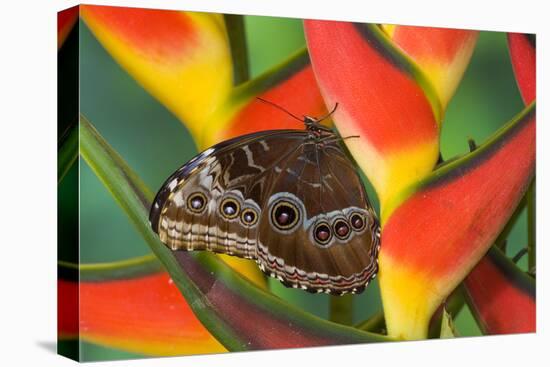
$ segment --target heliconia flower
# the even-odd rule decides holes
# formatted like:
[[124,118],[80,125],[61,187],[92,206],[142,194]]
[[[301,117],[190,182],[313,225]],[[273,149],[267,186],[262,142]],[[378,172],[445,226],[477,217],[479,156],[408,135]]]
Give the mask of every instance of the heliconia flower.
[[76,7],[69,8],[65,10],[58,12],[57,30],[58,44],[58,50],[62,46],[65,40],[72,29],[76,23],[78,19],[79,11],[79,6],[74,6]]
[[430,317],[445,298],[464,278],[485,253],[493,242],[512,214],[534,175],[535,161],[535,106],[531,105],[496,134],[494,138],[465,157],[442,166],[392,203],[393,209],[382,230],[382,245],[379,257],[381,292],[389,335],[409,339],[424,338],[427,334],[427,328]]
[[528,108],[482,147],[467,156],[433,170],[439,154],[439,131],[444,110],[467,64],[476,40],[476,32],[414,27],[394,27],[311,20],[305,22],[306,37],[316,78],[327,105],[338,101],[341,105],[334,115],[335,124],[343,136],[360,135],[359,139],[347,139],[346,145],[377,191],[381,204],[382,229],[379,262],[380,285],[388,335],[399,338],[416,339],[427,337],[430,318],[438,307],[483,256],[510,216],[524,193],[534,172],[535,106]]
[[465,291],[470,308],[484,334],[502,334],[536,332],[536,303],[535,280],[521,270],[496,247],[492,247],[489,251],[470,273],[464,281]]
[[59,302],[59,338],[72,338],[79,336],[81,340],[112,347],[131,352],[154,356],[165,356],[187,354],[218,353],[227,351],[204,327],[196,317],[166,272],[162,271],[130,278],[96,281],[87,281],[83,280],[79,282],[59,279],[58,284],[59,294],[69,294],[78,292],[78,304],[66,302],[72,297],[66,297]]
[[381,203],[383,222],[385,217],[385,203],[394,195],[431,172],[439,156],[439,132],[442,113],[441,104],[434,88],[420,69],[402,52],[392,44],[390,39],[378,26],[345,22],[306,20],[304,24],[307,43],[316,79],[327,106],[339,105],[334,115],[335,124],[343,137],[359,134],[359,139],[346,139],[346,145],[375,188]]
[[198,147],[203,149],[224,139],[243,133],[268,129],[303,128],[303,123],[295,120],[274,108],[257,101],[254,97],[261,96],[299,115],[319,116],[327,112],[317,87],[306,50],[300,52],[283,64],[248,82],[232,89],[232,75],[233,69],[230,44],[223,16],[219,14],[83,5],[81,13],[86,24],[109,53],[148,91],[175,114],[190,131]]
[[[470,307],[480,327],[484,334],[499,334],[529,332],[534,332],[536,328],[536,306],[535,281],[516,267],[501,251],[493,246],[476,266],[464,281],[464,287]],[[508,44],[512,63],[517,83],[525,103],[529,104],[535,99],[536,91],[536,74],[535,41],[533,35],[508,33]]]
[[396,46],[406,53],[422,70],[433,85],[439,97],[444,110],[456,89],[468,64],[476,44],[478,31],[427,27],[395,25],[383,24],[382,28]]
[[508,33],[508,44],[515,76],[525,104],[531,103],[536,98],[536,51],[535,36],[531,34]]
[[382,221],[386,215],[384,202],[407,186],[419,180],[433,169],[439,153],[439,132],[444,109],[457,86],[468,63],[477,39],[477,32],[424,27],[354,24],[347,22],[319,21],[305,21],[306,37],[318,83],[328,105],[338,102],[339,107],[335,114],[336,125],[343,136],[361,135],[361,139],[350,139],[345,142],[358,163],[375,187],[382,205]]
[[116,61],[148,91],[184,122],[196,140],[200,140],[205,115],[209,116],[227,97],[232,87],[232,72],[231,53],[222,14],[215,14],[103,6],[81,5],[81,16],[94,35]]
[[[199,321],[187,302],[154,255],[147,256],[110,263],[83,264],[79,266],[65,263],[59,264],[58,297],[58,331],[61,339],[78,339],[131,352],[154,356],[164,356],[188,354],[217,353],[227,351]],[[265,281],[250,273],[249,280],[253,280],[257,287],[266,290]],[[242,274],[242,266],[237,269]]]

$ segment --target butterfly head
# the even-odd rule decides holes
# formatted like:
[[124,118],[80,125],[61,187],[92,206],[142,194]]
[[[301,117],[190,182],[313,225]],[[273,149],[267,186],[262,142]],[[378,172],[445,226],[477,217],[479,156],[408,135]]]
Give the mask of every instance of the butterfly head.
[[335,134],[333,130],[321,124],[322,119],[318,119],[310,116],[304,116],[303,122],[305,123],[306,130],[314,134],[314,136],[319,137],[333,136]]
[[315,134],[315,136],[320,137],[332,136],[335,135],[333,130],[321,124],[321,122],[333,115],[336,110],[338,106],[337,102],[334,107],[330,112],[323,116],[319,118],[315,118],[310,116],[304,116],[303,120],[307,130]]

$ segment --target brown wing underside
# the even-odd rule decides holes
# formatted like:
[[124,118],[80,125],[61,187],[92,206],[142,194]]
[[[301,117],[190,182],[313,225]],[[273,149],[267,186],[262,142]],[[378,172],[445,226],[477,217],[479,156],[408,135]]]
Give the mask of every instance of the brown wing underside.
[[[154,204],[151,217],[158,218],[158,222],[152,221],[153,228],[157,228],[161,240],[174,250],[208,250],[256,260],[263,271],[277,277],[286,285],[318,292],[322,291],[335,293],[360,292],[377,271],[376,257],[379,243],[377,233],[378,224],[356,170],[337,144],[326,144],[323,148],[305,140],[305,131],[266,134],[204,153],[183,167],[167,181]],[[342,241],[334,236],[329,246],[319,246],[312,237],[312,230],[321,220],[332,224],[336,219],[349,220],[352,212],[360,213],[366,221],[362,231],[351,231],[350,237]],[[277,230],[269,219],[273,202],[279,198],[291,200],[302,212],[299,225],[291,232]],[[232,217],[223,214],[223,206],[229,200],[238,205],[238,216]],[[198,210],[193,210],[191,201],[198,196],[204,198],[204,206]],[[242,216],[246,211],[256,213],[255,222],[246,224]]]
[[[264,188],[273,177],[270,167],[295,152],[303,141],[303,133],[283,133],[267,134],[261,138],[228,146],[218,151],[214,148],[210,154],[203,154],[195,161],[190,162],[178,170],[181,174],[174,174],[159,192],[165,191],[164,199],[156,203],[160,212],[158,216],[158,233],[162,241],[174,250],[208,250],[247,258],[256,259],[257,228],[261,214],[260,203]],[[223,199],[229,197],[238,202],[241,210],[246,209],[254,210],[257,214],[256,223],[252,225],[244,225],[239,216],[232,218],[225,218],[220,211],[220,205]],[[201,211],[190,210],[189,199],[196,194],[204,194],[205,206]]]
[[[271,198],[278,194],[281,200],[287,199],[302,207],[305,218],[296,230],[288,232],[273,230],[273,221],[266,215],[262,216],[259,230],[258,255],[260,266],[289,285],[313,291],[329,291],[333,293],[360,292],[377,271],[378,233],[378,224],[365,192],[361,181],[354,167],[337,145],[330,145],[320,148],[314,145],[304,146],[299,158],[287,161],[278,177],[274,180],[265,198]],[[349,220],[350,214],[360,212],[366,220],[364,228],[359,231],[352,230],[349,237],[340,239],[335,234],[333,226],[337,220]],[[314,236],[314,228],[323,222],[330,224],[332,239],[328,244],[316,243]],[[270,202],[264,202],[264,208],[270,208]]]

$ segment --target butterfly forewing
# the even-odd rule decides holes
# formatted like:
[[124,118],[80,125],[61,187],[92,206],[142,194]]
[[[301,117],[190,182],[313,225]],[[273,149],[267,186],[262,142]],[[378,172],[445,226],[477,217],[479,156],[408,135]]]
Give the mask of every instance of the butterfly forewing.
[[303,134],[290,133],[286,131],[270,131],[248,135],[250,139],[244,137],[221,143],[203,152],[176,171],[165,183],[157,195],[150,213],[151,225],[165,244],[174,250],[208,250],[255,259],[257,230],[261,212],[259,205],[264,186],[270,181],[272,172],[270,168],[275,162],[269,157],[273,156],[283,159],[289,152],[298,148],[303,140]]

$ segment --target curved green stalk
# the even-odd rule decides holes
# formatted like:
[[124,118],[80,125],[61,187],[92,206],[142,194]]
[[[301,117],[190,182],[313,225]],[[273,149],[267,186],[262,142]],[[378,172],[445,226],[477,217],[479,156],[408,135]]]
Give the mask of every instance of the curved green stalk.
[[58,268],[62,277],[72,279],[78,279],[78,275],[81,281],[89,282],[96,281],[108,281],[113,280],[128,279],[160,272],[164,269],[154,254],[150,254],[142,256],[119,261],[96,263],[79,264],[63,261],[58,261]]
[[534,178],[531,184],[526,196],[527,204],[528,228],[528,243],[527,247],[528,253],[528,272],[535,270],[536,264],[536,201],[536,182]]
[[356,324],[354,327],[358,329],[371,332],[380,333],[385,332],[385,320],[383,311],[379,311],[369,318],[368,319]]
[[78,156],[78,127],[79,126],[75,125],[70,127],[66,133],[60,138],[58,145],[58,183],[60,183],[65,176],[76,160]]
[[227,33],[229,38],[233,68],[233,84],[238,85],[248,80],[249,78],[249,69],[248,48],[247,46],[244,19],[242,15],[228,14],[223,15]]

